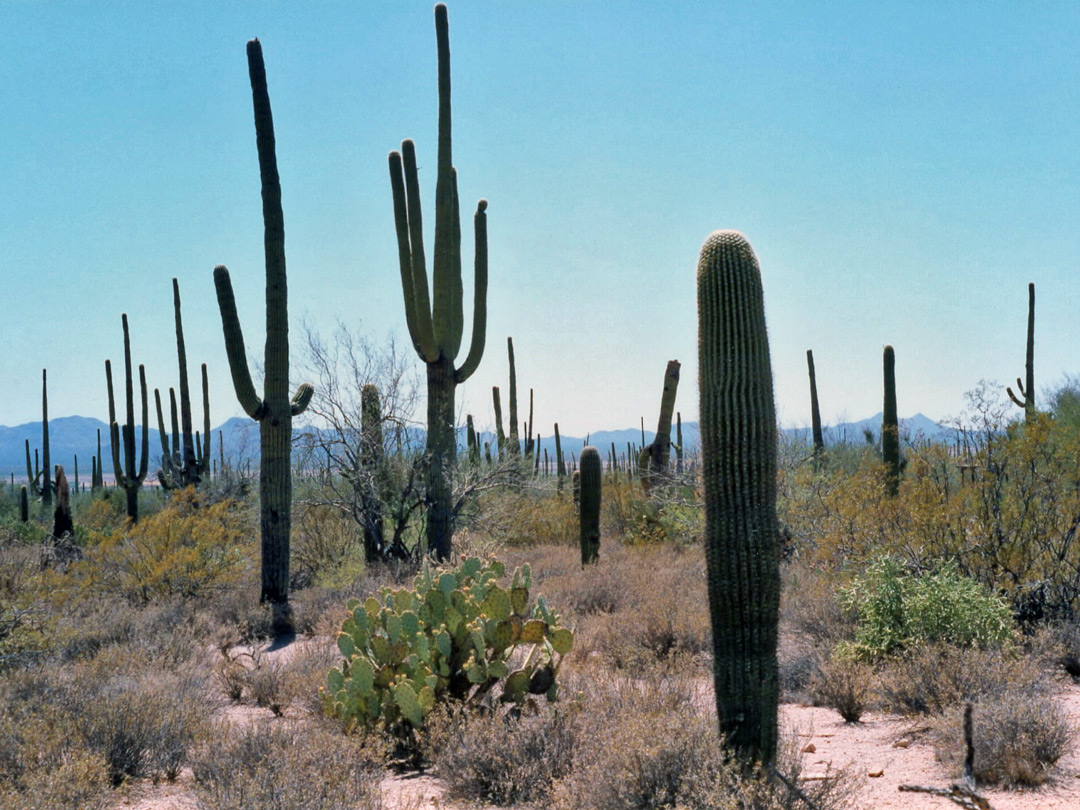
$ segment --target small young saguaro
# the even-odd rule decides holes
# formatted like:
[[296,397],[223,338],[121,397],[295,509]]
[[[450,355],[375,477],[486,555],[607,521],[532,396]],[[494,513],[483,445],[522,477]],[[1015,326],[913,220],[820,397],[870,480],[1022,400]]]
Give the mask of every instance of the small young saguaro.
[[701,248],[697,269],[701,441],[705,502],[705,539],[710,613],[713,632],[714,685],[721,733],[730,747],[745,759],[770,764],[776,757],[778,697],[777,634],[780,583],[776,509],[777,437],[772,378],[759,263],[745,236],[732,230],[711,233]]

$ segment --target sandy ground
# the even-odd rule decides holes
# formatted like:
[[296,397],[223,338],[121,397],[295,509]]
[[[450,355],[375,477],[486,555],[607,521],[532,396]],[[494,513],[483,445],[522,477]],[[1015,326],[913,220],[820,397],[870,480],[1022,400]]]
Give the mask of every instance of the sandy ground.
[[[795,735],[803,755],[803,779],[820,779],[843,769],[858,786],[857,808],[924,810],[958,807],[948,799],[928,794],[898,791],[901,784],[947,787],[957,778],[937,762],[923,721],[867,712],[858,724],[846,724],[835,710],[787,704],[781,706],[781,726],[785,736]],[[1048,783],[1039,788],[1022,791],[979,789],[995,810],[1080,810],[1080,685],[1063,686],[1058,696],[1076,734],[1073,750],[1058,763]],[[449,801],[438,778],[429,774],[388,774],[382,783],[385,810],[477,810],[477,805]],[[114,810],[197,810],[190,770],[185,770],[175,783],[152,784],[138,779],[118,790]],[[223,710],[225,717],[237,726],[273,716],[270,710],[246,705],[230,705]],[[265,658],[286,660],[300,648],[298,643],[265,653]],[[296,709],[290,709],[281,722],[296,722]]]

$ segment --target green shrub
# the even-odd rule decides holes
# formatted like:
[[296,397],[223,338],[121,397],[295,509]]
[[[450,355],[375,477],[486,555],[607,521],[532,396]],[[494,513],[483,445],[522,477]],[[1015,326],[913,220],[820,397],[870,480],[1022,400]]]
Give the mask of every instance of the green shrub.
[[944,642],[961,646],[993,647],[1007,646],[1012,638],[1013,626],[1010,608],[1003,600],[988,594],[981,585],[961,575],[951,562],[934,571],[917,577],[905,574],[900,564],[892,558],[882,557],[872,562],[864,575],[858,577],[840,593],[841,605],[855,616],[857,624],[855,644],[841,646],[842,651],[861,659],[877,658],[920,643]]
[[[345,659],[342,667],[329,670],[325,695],[326,710],[349,726],[381,727],[406,737],[421,726],[437,702],[450,698],[477,703],[499,685],[503,702],[527,703],[533,694],[545,694],[550,701],[557,695],[555,679],[562,659],[573,643],[573,633],[562,626],[541,597],[530,613],[526,613],[531,575],[527,566],[516,570],[509,590],[496,584],[506,571],[500,562],[483,563],[476,557],[467,559],[457,569],[424,567],[414,580],[414,590],[383,588],[379,597],[349,601],[350,618],[344,620],[337,644]],[[525,658],[513,655],[519,650],[529,650]]]

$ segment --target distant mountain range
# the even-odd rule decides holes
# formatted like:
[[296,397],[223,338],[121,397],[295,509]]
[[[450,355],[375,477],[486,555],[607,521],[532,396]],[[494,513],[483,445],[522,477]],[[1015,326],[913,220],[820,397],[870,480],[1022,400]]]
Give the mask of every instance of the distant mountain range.
[[[97,431],[101,431],[102,453],[106,460],[104,469],[107,480],[111,480],[113,471],[108,426],[100,419],[72,416],[50,419],[50,462],[64,465],[69,478],[73,478],[75,459],[77,455],[80,481],[89,482],[92,456],[97,454]],[[218,459],[221,453],[232,463],[257,462],[259,451],[258,423],[246,418],[233,417],[212,430],[212,458]],[[33,422],[13,427],[0,426],[0,476],[22,478],[26,476],[25,443],[29,439],[32,464],[35,449],[40,450],[42,438],[41,422]],[[606,458],[613,446],[617,455],[625,454],[629,445],[636,448],[642,445],[642,433],[639,427],[620,430],[597,431],[585,437],[561,435],[561,444],[567,459],[576,458],[586,441],[599,449]],[[842,442],[864,443],[866,430],[877,440],[880,433],[881,413],[865,419],[826,427],[824,431],[826,444]],[[901,420],[901,437],[938,442],[952,441],[957,433],[919,413],[910,418]],[[158,430],[152,428],[149,432],[149,478],[160,466],[161,447]],[[701,444],[698,422],[684,422],[682,426],[684,448],[694,453]],[[810,442],[810,427],[783,429],[782,434],[791,440]],[[554,436],[541,434],[540,453],[546,451],[553,464],[555,457]],[[421,429],[410,430],[410,440],[418,447],[422,446],[424,435]],[[480,440],[496,446],[495,435],[481,432]],[[464,448],[466,444],[465,428],[458,430],[459,447]],[[651,443],[656,435],[647,429],[644,434],[644,443]],[[141,427],[136,428],[137,441],[141,441]],[[314,427],[304,427],[305,432],[318,432]]]

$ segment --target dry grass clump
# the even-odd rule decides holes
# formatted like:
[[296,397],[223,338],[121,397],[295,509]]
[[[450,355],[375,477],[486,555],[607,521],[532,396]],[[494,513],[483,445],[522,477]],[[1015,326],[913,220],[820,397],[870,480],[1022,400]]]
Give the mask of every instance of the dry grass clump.
[[[785,787],[756,775],[748,777],[721,747],[711,692],[694,667],[676,665],[636,672],[633,676],[592,669],[567,678],[559,703],[522,716],[460,714],[446,718],[432,735],[434,762],[455,798],[471,801],[577,810],[633,810],[649,808],[776,810],[798,807],[798,802]],[[844,807],[850,789],[844,780],[825,780],[806,788],[821,810]],[[798,755],[791,750],[784,753],[781,769],[791,778],[798,777]]]
[[[1072,746],[1074,736],[1062,709],[1049,695],[1022,689],[1009,689],[997,700],[978,702],[973,708],[974,773],[978,783],[1008,786],[1037,786],[1047,780],[1049,770]],[[962,732],[961,710],[957,707],[935,720],[934,746],[937,758],[950,766],[959,774],[965,750]]]
[[945,644],[933,644],[914,648],[891,658],[881,672],[880,693],[886,710],[904,714],[939,714],[964,702],[990,702],[1002,700],[1006,694],[1042,694],[1047,688],[1047,679],[1036,663],[1028,659],[1004,655],[1001,651],[957,647]]
[[874,681],[874,672],[871,666],[861,662],[838,659],[830,659],[822,664],[812,678],[811,692],[815,705],[825,706],[836,709],[847,723],[857,723],[871,700]]
[[193,756],[192,763],[199,805],[202,810],[377,810],[382,807],[380,791],[381,767],[356,739],[318,725],[283,726],[265,723],[238,732],[221,729],[214,743],[200,748]]
[[529,561],[536,589],[576,632],[571,657],[574,662],[602,662],[620,669],[634,669],[677,658],[704,658],[710,650],[711,634],[703,559],[701,549],[683,549],[659,545],[628,548],[616,545],[601,546],[600,561],[582,570],[578,549],[544,546],[529,548],[527,553],[515,549],[506,551],[508,568]]

